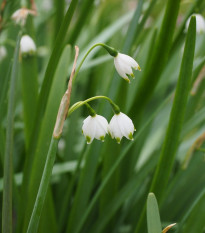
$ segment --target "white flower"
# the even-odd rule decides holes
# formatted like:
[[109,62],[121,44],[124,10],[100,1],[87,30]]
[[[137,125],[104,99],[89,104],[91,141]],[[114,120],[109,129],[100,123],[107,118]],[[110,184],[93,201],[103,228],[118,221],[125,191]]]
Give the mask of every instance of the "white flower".
[[4,46],[0,46],[0,63],[7,55],[7,51],[5,47]]
[[[205,20],[202,15],[198,14],[193,14],[196,18],[196,31],[197,33],[201,33],[205,32]],[[190,16],[187,21],[186,24],[186,28],[185,30],[187,33],[189,25],[191,18],[191,16]]]
[[99,140],[104,141],[105,136],[108,132],[108,124],[107,120],[103,117],[101,116],[96,114],[95,116],[88,116],[83,122],[82,131],[87,140],[87,144],[90,144],[93,140],[95,138]]
[[12,14],[11,18],[16,22],[16,23],[21,25],[24,26],[28,15],[30,14],[31,15],[36,15],[36,12],[33,10],[32,10],[25,8],[21,8],[17,10]]
[[20,43],[20,50],[23,55],[32,54],[36,52],[36,46],[33,40],[30,36],[26,35],[25,35],[23,36],[22,37]]
[[135,130],[134,125],[131,119],[125,114],[121,112],[119,114],[115,114],[112,118],[109,124],[108,128],[109,134],[110,132],[111,137],[116,139],[119,144],[121,140],[124,135],[127,139],[133,140],[133,134]]
[[132,69],[133,67],[136,71],[137,70],[141,71],[140,67],[136,61],[131,57],[127,55],[119,53],[118,53],[116,57],[114,57],[114,61],[115,67],[119,75],[127,81],[130,82],[128,75],[134,78],[134,73],[133,75]]

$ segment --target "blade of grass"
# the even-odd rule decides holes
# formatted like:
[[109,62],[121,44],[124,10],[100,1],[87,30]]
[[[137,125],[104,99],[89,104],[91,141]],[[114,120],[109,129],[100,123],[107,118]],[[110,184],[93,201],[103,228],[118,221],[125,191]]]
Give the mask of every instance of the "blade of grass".
[[55,43],[56,37],[57,36],[62,22],[64,17],[65,7],[65,1],[54,0],[54,4],[56,11],[54,25],[54,33],[53,38]]
[[[155,44],[153,54],[151,58],[148,67],[144,70],[144,74],[140,82],[135,96],[135,100],[132,105],[131,109],[128,115],[133,116],[135,109],[138,109],[138,115],[140,116],[147,103],[152,95],[155,88],[160,78],[160,75],[165,65],[168,58],[170,49],[171,47],[172,39],[179,9],[179,5],[180,1],[176,0],[169,0],[167,3],[166,9],[164,17],[158,38],[156,40],[156,46]],[[136,122],[139,122],[139,119],[136,119]],[[166,29],[169,28],[169,30]],[[137,127],[137,125],[134,126]]]
[[88,18],[90,11],[91,11],[94,4],[94,0],[84,0],[82,3],[81,10],[80,8],[78,19],[76,23],[75,22],[75,27],[74,27],[70,37],[68,41],[69,44],[74,45],[74,44],[80,33],[85,23],[87,18]]
[[205,219],[200,216],[204,216],[205,212],[205,189],[203,189],[198,196],[189,209],[180,223],[177,232],[181,232],[183,233],[187,232],[194,233],[194,232],[201,233],[204,231],[205,224],[204,220]]
[[48,63],[43,83],[39,96],[38,104],[34,123],[34,127],[32,131],[32,137],[30,142],[29,143],[29,149],[28,153],[30,156],[26,160],[24,167],[23,193],[26,193],[26,190],[28,186],[28,182],[33,161],[34,157],[34,152],[37,145],[39,131],[40,131],[42,119],[43,118],[47,103],[49,94],[55,73],[64,45],[64,42],[68,28],[70,24],[73,15],[78,2],[77,0],[72,0],[63,21],[58,33],[57,38],[55,42],[55,45]]
[[[194,54],[195,47],[196,29],[196,22],[195,18],[192,18],[189,28],[186,41],[184,53],[182,61],[181,68],[177,85],[174,101],[171,113],[168,127],[164,143],[162,148],[158,165],[150,188],[151,192],[154,192],[157,197],[159,202],[161,202],[162,197],[166,187],[174,161],[178,145],[183,122],[186,108],[186,105],[190,88],[192,73]],[[145,208],[142,214],[138,225],[136,229],[136,233],[141,232],[145,225]]]
[[0,110],[1,114],[0,115],[0,124],[2,124],[2,121],[5,115],[4,115],[6,111],[6,104],[7,98],[7,94],[9,83],[12,67],[12,62],[9,67],[8,72],[5,79],[3,79],[3,83],[1,88],[0,97]]
[[160,217],[159,212],[159,210],[156,198],[154,194],[155,193],[149,193],[147,201],[147,219],[148,233],[161,233],[162,230]]
[[22,57],[21,70],[22,74],[21,81],[22,89],[23,109],[23,113],[25,125],[24,125],[26,149],[28,150],[31,134],[33,127],[35,114],[37,106],[38,89],[37,70],[37,62],[35,54],[30,56]]
[[14,134],[13,130],[14,120],[15,96],[16,91],[15,93],[16,88],[18,72],[18,67],[19,47],[21,35],[21,31],[18,36],[15,50],[14,55],[14,59],[11,73],[11,77],[9,93],[8,107],[7,120],[6,138],[6,142],[4,160],[4,180],[3,199],[2,220],[2,232],[5,233],[12,233],[12,183],[13,161],[13,138]]
[[178,82],[177,84],[175,96],[173,105],[171,113],[168,127],[165,140],[163,146],[161,153],[159,162],[152,184],[151,189],[155,194],[160,202],[163,193],[167,184],[170,173],[173,165],[178,144],[182,128],[186,107],[186,105],[190,88],[192,73],[194,54],[195,47],[196,29],[196,21],[194,16],[191,20],[187,36],[183,58]]
[[51,175],[53,166],[55,159],[56,151],[57,153],[58,143],[59,139],[54,138],[52,137],[46,161],[45,168],[42,175],[42,179],[40,185],[36,199],[36,200],[32,214],[27,231],[27,233],[36,233],[38,229],[40,217],[41,217],[41,214],[45,199]]

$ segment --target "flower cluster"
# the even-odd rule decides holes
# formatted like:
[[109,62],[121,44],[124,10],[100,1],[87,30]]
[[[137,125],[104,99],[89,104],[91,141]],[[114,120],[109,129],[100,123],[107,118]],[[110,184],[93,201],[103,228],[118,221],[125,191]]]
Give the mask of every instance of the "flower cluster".
[[90,144],[93,140],[95,138],[99,140],[104,141],[105,136],[109,133],[111,137],[116,139],[117,143],[121,143],[120,142],[123,136],[130,140],[133,140],[133,134],[135,130],[134,125],[132,121],[128,116],[121,112],[114,114],[109,124],[108,123],[106,119],[102,116],[96,114],[92,116],[91,115],[86,118],[83,123],[82,130],[83,133],[86,139],[88,144]]

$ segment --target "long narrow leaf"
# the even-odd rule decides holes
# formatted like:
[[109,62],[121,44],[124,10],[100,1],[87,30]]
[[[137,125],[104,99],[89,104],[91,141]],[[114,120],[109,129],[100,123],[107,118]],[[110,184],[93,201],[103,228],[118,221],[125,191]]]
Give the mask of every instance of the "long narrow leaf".
[[18,36],[14,55],[14,59],[11,73],[11,77],[9,95],[7,121],[6,142],[4,160],[4,179],[3,200],[2,221],[2,232],[5,233],[12,233],[12,184],[13,162],[13,139],[14,133],[13,129],[14,125],[14,119],[15,97],[15,93],[17,81],[18,71],[18,66],[19,48],[21,36],[21,31]]

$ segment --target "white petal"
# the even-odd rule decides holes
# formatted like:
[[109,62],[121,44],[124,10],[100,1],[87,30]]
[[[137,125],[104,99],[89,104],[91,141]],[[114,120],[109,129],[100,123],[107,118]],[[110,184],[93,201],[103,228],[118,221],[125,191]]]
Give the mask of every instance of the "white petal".
[[84,121],[83,124],[82,130],[85,137],[89,137],[90,138],[90,142],[89,140],[87,140],[89,145],[93,140],[95,136],[96,126],[96,124],[95,117],[88,116]]
[[116,58],[118,57],[114,58],[114,64],[117,71],[119,75],[123,78],[127,80],[129,80],[122,66],[121,65],[120,60],[119,60]]
[[107,120],[103,117],[99,115],[96,115],[96,125],[95,138],[99,140],[103,140],[103,136],[104,138],[107,133],[108,131],[108,124]]
[[16,10],[12,15],[11,18],[15,20],[17,18],[19,18],[20,13],[21,9]]
[[123,54],[120,55],[122,61],[127,65],[133,67],[134,69],[138,69],[138,65],[139,66],[137,62],[131,57],[127,55]]
[[121,139],[123,136],[123,135],[119,126],[118,121],[118,115],[115,114],[112,118],[109,125],[109,131],[113,139],[114,138],[119,138],[121,141]]
[[124,135],[127,139],[131,139],[130,136],[131,138],[130,134],[133,135],[134,131],[134,125],[132,121],[128,116],[123,113],[120,113],[118,119],[119,124],[122,132],[123,132],[123,137]]

